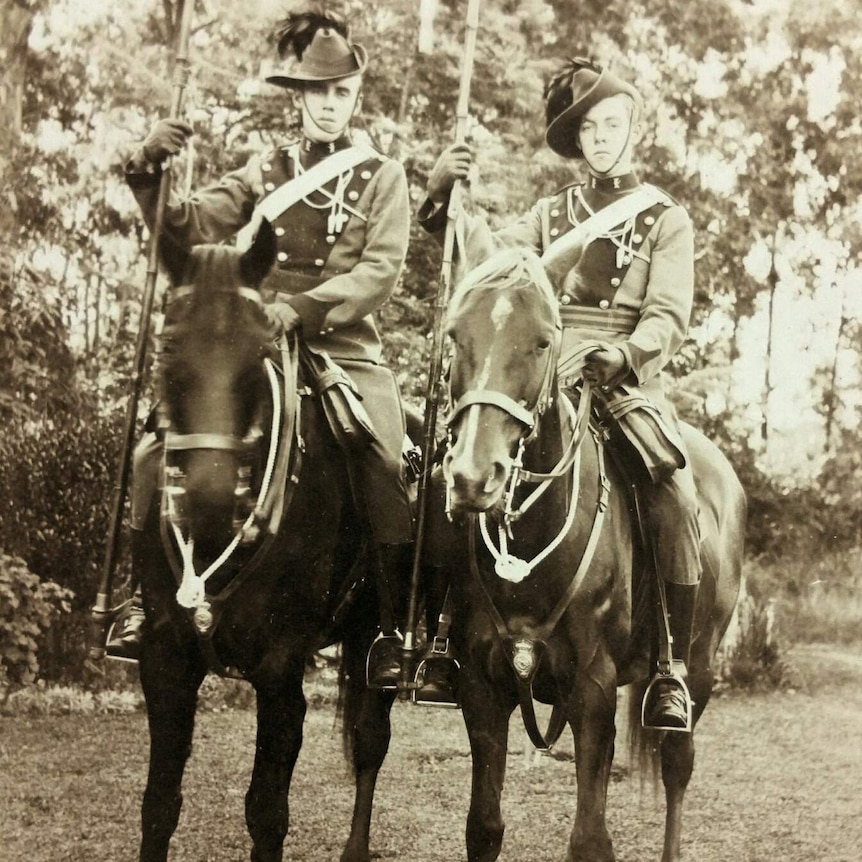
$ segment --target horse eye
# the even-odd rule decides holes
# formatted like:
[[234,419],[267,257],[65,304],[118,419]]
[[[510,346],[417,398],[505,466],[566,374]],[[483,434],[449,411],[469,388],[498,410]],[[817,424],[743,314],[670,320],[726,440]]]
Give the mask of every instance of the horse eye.
[[539,351],[544,351],[548,350],[551,345],[551,341],[548,339],[542,339],[538,342],[537,349]]

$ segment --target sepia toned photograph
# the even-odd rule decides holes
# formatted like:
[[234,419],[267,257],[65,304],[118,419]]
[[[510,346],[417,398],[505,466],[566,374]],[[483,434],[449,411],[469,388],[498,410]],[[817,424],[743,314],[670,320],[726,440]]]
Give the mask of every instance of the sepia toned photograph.
[[5,862],[288,862],[729,862],[857,862],[862,856],[862,266],[862,24],[857,1],[739,0],[633,3],[614,0],[0,0],[0,861]]

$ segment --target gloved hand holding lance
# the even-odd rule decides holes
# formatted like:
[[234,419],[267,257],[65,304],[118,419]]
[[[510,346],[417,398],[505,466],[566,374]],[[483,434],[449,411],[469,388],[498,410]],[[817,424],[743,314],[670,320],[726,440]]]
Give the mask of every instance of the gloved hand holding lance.
[[[99,589],[91,615],[89,660],[98,662],[104,658],[108,631],[117,614],[117,608],[112,608],[112,596],[121,534],[124,505],[128,484],[138,408],[142,385],[159,262],[159,248],[166,206],[170,195],[171,170],[164,170],[161,176],[155,219],[150,239],[147,274],[142,299],[142,306],[132,378],[132,385],[127,408],[124,434],[115,483],[115,490]],[[170,118],[179,119],[190,70],[188,50],[195,0],[177,0],[177,14],[178,26],[174,62]]]
[[[405,690],[415,687],[412,671],[415,665],[418,600],[423,542],[425,538],[430,479],[435,448],[435,436],[443,358],[443,322],[450,295],[455,243],[455,224],[461,204],[461,181],[455,181],[449,200],[440,275],[434,308],[432,331],[432,344],[426,393],[422,447],[422,469],[418,485],[416,540],[401,667],[402,676],[399,688]],[[480,0],[468,0],[465,31],[465,41],[456,111],[455,144],[464,144],[468,129],[470,88],[479,22]]]

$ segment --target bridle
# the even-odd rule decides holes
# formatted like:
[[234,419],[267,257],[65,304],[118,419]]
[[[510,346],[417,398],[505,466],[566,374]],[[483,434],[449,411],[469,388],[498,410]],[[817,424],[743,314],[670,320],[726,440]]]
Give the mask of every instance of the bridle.
[[[272,406],[266,462],[261,484],[255,500],[251,498],[251,466],[249,462],[264,435],[259,417],[244,437],[208,432],[183,434],[174,430],[166,408],[162,405],[160,426],[164,429],[164,449],[163,464],[164,478],[162,516],[163,536],[167,531],[173,538],[180,555],[179,560],[168,554],[180,584],[176,596],[178,604],[191,612],[198,633],[206,633],[215,625],[205,590],[207,581],[225,565],[240,547],[251,545],[259,539],[267,500],[275,489],[273,480],[276,473],[281,432],[285,414],[282,389],[276,365],[271,358],[265,356],[262,360],[270,394]],[[180,467],[170,464],[170,454],[193,450],[224,451],[239,454],[240,458],[234,495],[234,536],[218,557],[200,575],[195,571],[193,538],[186,538],[187,520],[183,507],[185,476]],[[261,296],[255,289],[239,287],[235,288],[219,288],[217,292],[236,294],[262,308]],[[175,301],[196,290],[192,285],[173,289],[170,301]],[[290,376],[286,367],[285,376]]]
[[[485,608],[515,675],[522,718],[529,737],[537,748],[548,751],[559,737],[565,725],[565,714],[559,703],[555,703],[546,731],[539,728],[535,712],[532,685],[550,638],[583,584],[596,552],[609,502],[610,483],[605,471],[603,449],[598,435],[593,431],[597,455],[598,495],[589,532],[579,561],[564,591],[545,620],[528,631],[513,631],[497,606],[488,583],[482,574],[478,558],[476,521],[485,547],[493,559],[495,574],[512,584],[520,583],[561,545],[573,528],[580,497],[581,445],[590,427],[592,387],[583,380],[577,411],[565,395],[559,397],[570,431],[570,436],[557,463],[547,472],[535,472],[524,469],[524,456],[528,444],[537,434],[541,417],[554,402],[557,389],[557,365],[561,330],[558,326],[555,348],[550,354],[537,401],[531,408],[502,392],[478,388],[468,390],[458,398],[447,419],[447,440],[450,448],[453,440],[452,427],[466,408],[476,405],[489,405],[504,411],[523,426],[504,498],[501,520],[497,528],[497,548],[489,531],[487,515],[483,511],[468,527],[468,552],[471,575],[483,599]],[[566,514],[561,529],[531,560],[523,560],[509,552],[508,542],[513,539],[513,525],[540,499],[556,480],[571,476]],[[537,486],[519,505],[515,506],[516,491],[523,482]],[[450,487],[446,482],[446,514],[451,517]]]

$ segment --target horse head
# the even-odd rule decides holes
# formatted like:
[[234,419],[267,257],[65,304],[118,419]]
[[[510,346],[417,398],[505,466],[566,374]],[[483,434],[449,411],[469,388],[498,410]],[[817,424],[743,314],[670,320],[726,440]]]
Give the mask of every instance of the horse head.
[[188,250],[177,247],[166,236],[162,256],[172,284],[167,297],[159,368],[160,422],[164,429],[168,476],[178,477],[173,483],[183,499],[181,516],[198,551],[206,555],[230,541],[242,459],[258,432],[268,387],[262,359],[272,346],[272,335],[262,308],[259,287],[275,257],[275,241],[271,227],[265,221],[251,247],[244,253],[226,246],[202,245]]
[[451,411],[447,421],[449,445],[442,464],[451,514],[487,511],[500,503],[514,463],[526,441],[535,435],[540,418],[553,399],[556,360],[560,342],[560,321],[552,287],[538,257],[526,249],[511,249],[494,254],[464,277],[452,298],[446,324],[451,346],[449,385]]

